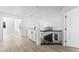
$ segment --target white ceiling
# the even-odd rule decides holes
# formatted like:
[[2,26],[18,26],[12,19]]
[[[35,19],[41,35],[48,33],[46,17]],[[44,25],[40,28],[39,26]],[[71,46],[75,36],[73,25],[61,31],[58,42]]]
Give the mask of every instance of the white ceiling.
[[21,16],[29,13],[30,12],[34,10],[34,7],[23,7],[11,6],[3,6],[5,7],[0,7],[0,12],[6,13],[9,14],[17,15],[21,15]]
[[58,10],[62,10],[63,6],[0,6],[0,12],[12,15],[13,15],[17,16],[15,15],[24,17],[25,15],[29,15],[34,13],[36,10],[41,9],[45,9],[45,11],[47,7],[48,8],[52,9],[53,12],[55,10],[56,12],[56,8]]

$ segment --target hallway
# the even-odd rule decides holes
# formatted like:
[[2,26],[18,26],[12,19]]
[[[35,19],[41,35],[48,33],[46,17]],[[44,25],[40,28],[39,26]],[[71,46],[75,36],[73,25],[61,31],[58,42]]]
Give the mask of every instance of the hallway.
[[[64,47],[60,45],[38,45],[41,43],[41,39],[39,38],[42,38],[40,33],[43,32],[40,30],[43,30],[44,34],[43,38],[46,34],[47,36],[47,32],[49,35],[51,30],[51,33],[53,33],[55,29],[57,34],[56,36],[55,34],[56,38],[53,37],[51,40],[54,42],[50,42],[53,43],[63,43],[61,44],[65,45],[66,42],[69,42],[65,40],[66,39],[66,35],[65,31],[67,30],[65,26],[65,22],[64,17],[66,18],[68,16],[63,15],[65,14],[70,11],[65,9],[68,8],[66,9],[70,9],[72,10],[72,9],[77,7],[72,7],[56,6],[49,6],[51,7],[45,6],[47,7],[43,6],[38,6],[40,7],[32,6],[25,6],[23,7],[19,6],[9,7],[11,6],[8,6],[4,7],[0,7],[0,11],[2,12],[0,19],[0,40],[1,38],[0,45],[0,51],[13,52],[79,52],[79,48],[70,48],[71,46],[70,47],[66,47],[64,46]],[[76,30],[74,31],[75,33],[74,35],[73,34],[74,33],[71,33],[73,36],[70,37],[73,37],[74,36],[74,37],[74,39],[72,38],[74,40],[70,40],[69,38],[71,45],[73,45],[73,44],[76,46],[79,46],[79,42],[78,38],[76,38],[79,37],[78,35],[78,31],[76,32],[75,32]],[[78,15],[79,15],[79,13],[77,14],[75,15],[77,16],[74,16],[75,12],[73,13],[72,11],[72,14],[71,14],[71,12],[69,16],[73,16],[72,15],[73,14],[73,15],[75,18],[76,19],[77,17],[77,21],[79,19]],[[76,29],[77,27],[74,25],[73,27],[74,30],[74,26],[75,26]],[[75,35],[76,34],[76,35],[78,37],[75,38]],[[78,9],[77,11],[79,12],[79,7]],[[59,33],[61,30],[61,34]],[[73,20],[73,25],[74,23],[74,22]],[[75,22],[77,24],[79,24],[79,23],[77,23]],[[74,41],[76,43],[74,44]],[[77,45],[75,45],[76,44],[77,42]],[[73,17],[72,19],[74,19]],[[3,35],[2,33],[3,31]],[[53,41],[54,39],[55,41]],[[67,44],[66,46],[68,46]],[[32,40],[29,40],[30,39]],[[72,41],[72,44],[71,42]],[[35,42],[37,43],[34,43]]]

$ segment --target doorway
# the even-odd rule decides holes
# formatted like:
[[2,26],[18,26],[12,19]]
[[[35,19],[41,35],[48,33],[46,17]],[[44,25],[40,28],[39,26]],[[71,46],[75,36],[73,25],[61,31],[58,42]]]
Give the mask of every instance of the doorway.
[[3,17],[3,40],[5,44],[3,45],[7,44],[7,46],[9,42],[13,40],[12,38],[15,38],[16,36],[20,37],[21,36],[20,32],[21,34],[21,31],[19,27],[20,27],[21,20],[19,19],[6,17]]
[[65,21],[66,25],[65,23],[66,33],[65,32],[66,36],[65,34],[66,38],[65,39],[66,43],[65,41],[66,46],[72,47],[76,47],[79,48],[79,26],[78,28],[79,22],[79,7],[76,8],[66,13],[67,18],[66,16]]

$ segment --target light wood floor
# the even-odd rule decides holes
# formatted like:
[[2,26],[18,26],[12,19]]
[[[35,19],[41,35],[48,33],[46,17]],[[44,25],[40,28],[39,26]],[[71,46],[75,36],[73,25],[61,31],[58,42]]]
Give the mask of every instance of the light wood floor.
[[20,36],[22,35],[15,33],[4,33],[4,37],[2,42],[0,42],[0,51],[3,52],[75,52],[79,51],[79,49],[77,48],[64,47],[60,45],[37,45],[31,41],[26,38]]

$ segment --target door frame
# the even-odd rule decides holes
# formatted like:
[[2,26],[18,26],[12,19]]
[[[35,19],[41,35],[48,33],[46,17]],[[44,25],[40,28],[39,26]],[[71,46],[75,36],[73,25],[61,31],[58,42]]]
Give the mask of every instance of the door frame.
[[64,42],[66,47],[67,45],[67,15],[65,14],[64,18],[65,18],[64,22],[65,20],[65,27],[64,29],[65,33],[65,37]]
[[1,31],[1,35],[0,42],[4,41],[3,40],[3,19],[4,18],[0,17],[0,20],[2,24],[1,27],[2,27]]

